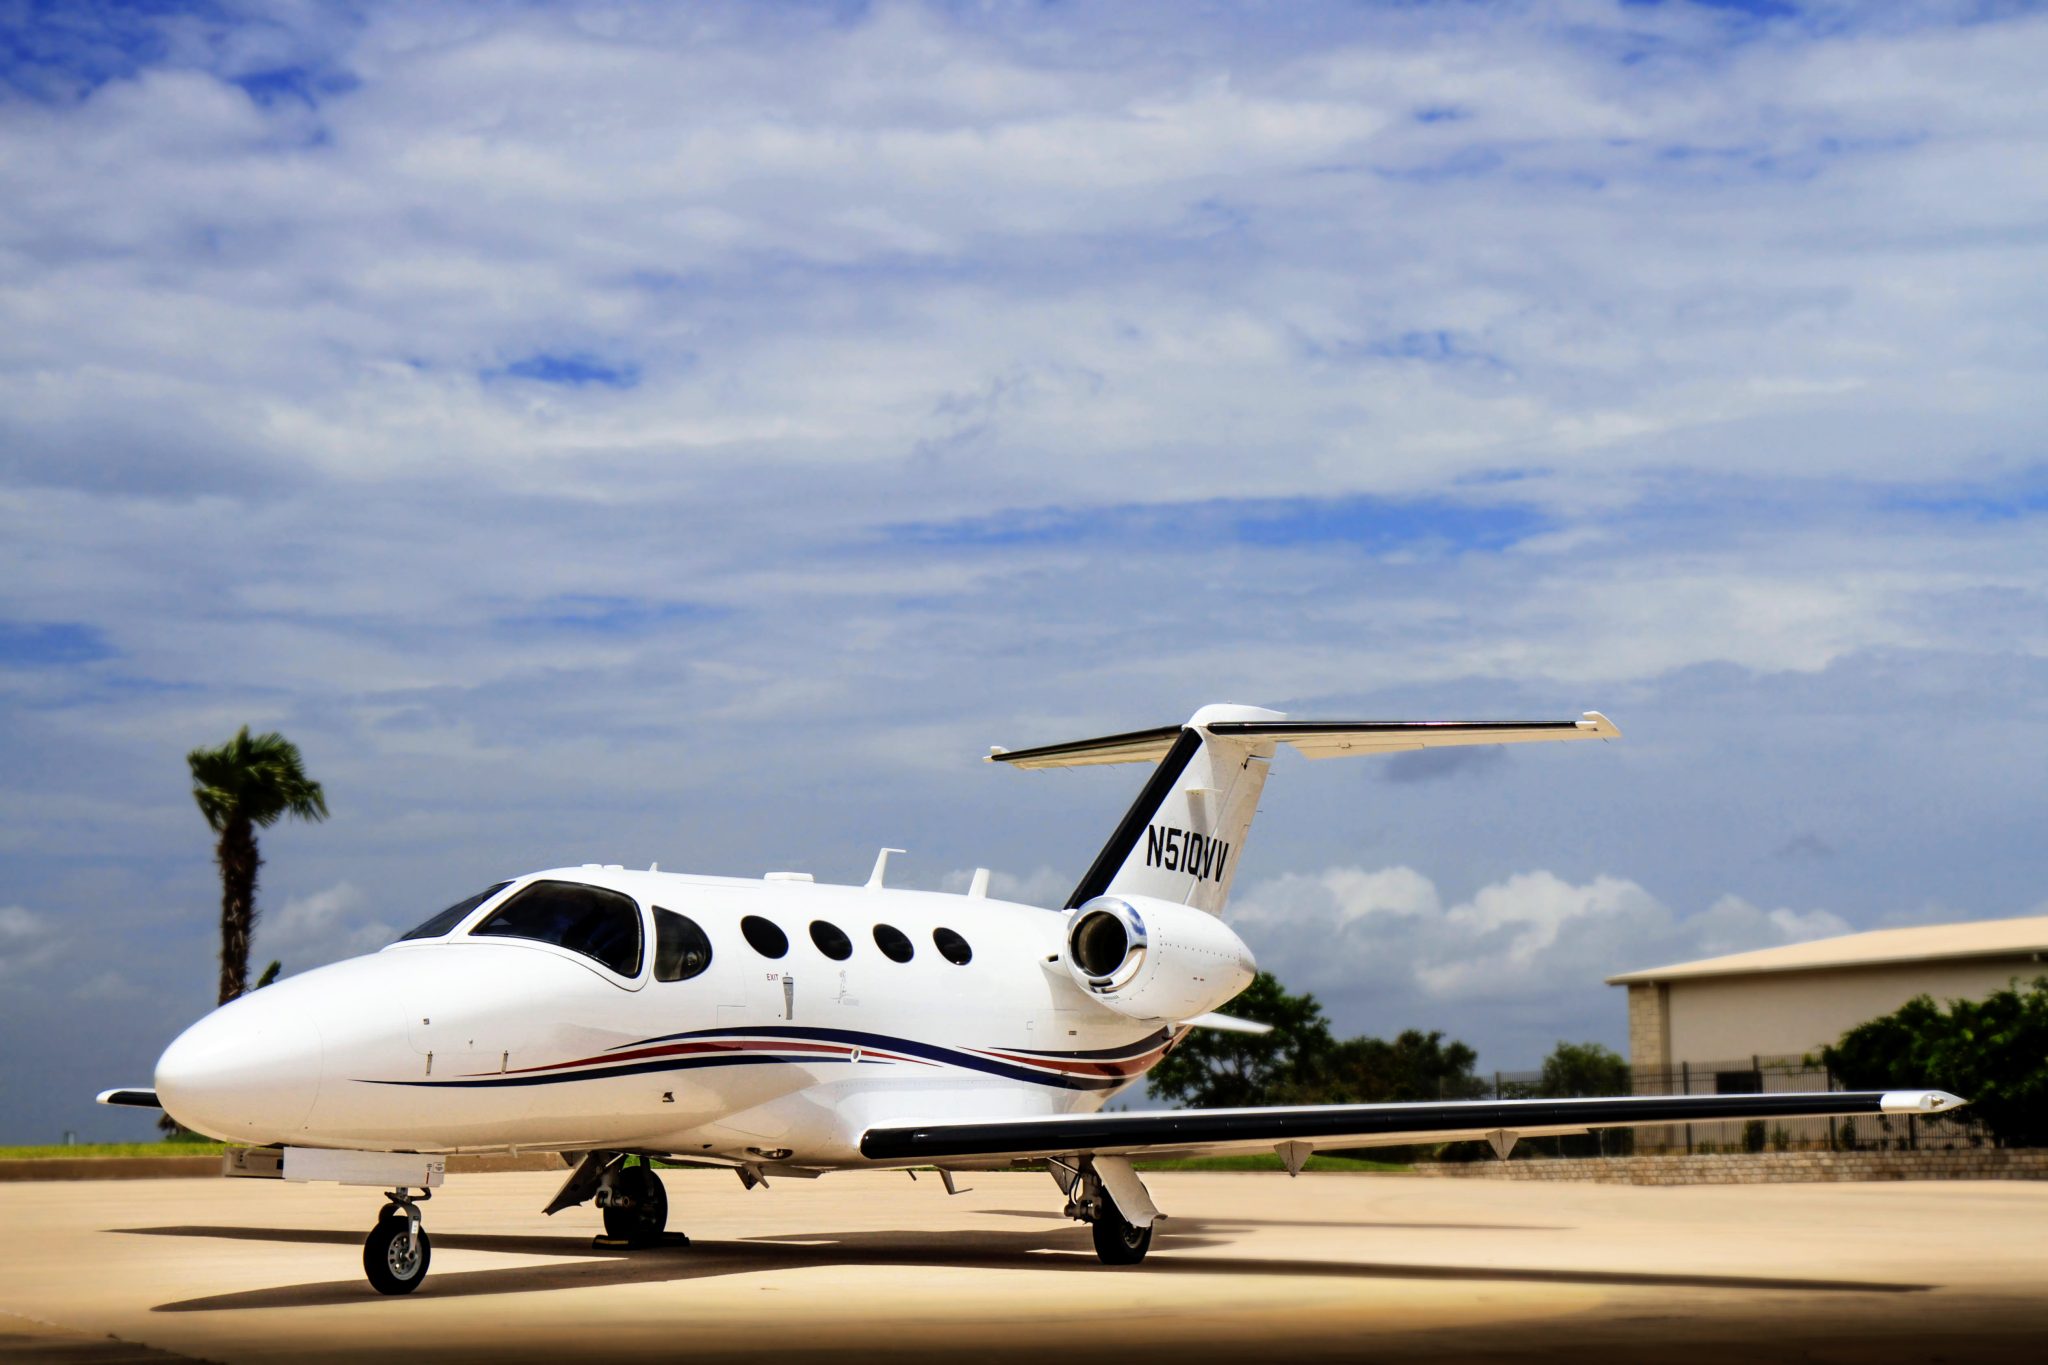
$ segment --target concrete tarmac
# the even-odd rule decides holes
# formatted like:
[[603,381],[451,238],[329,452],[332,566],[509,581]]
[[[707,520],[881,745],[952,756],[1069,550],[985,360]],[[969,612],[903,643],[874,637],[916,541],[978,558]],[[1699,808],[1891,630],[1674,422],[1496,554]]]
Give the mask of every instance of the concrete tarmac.
[[1092,1359],[1275,1360],[2042,1361],[2048,1350],[2048,1184],[1968,1182],[1655,1188],[1342,1175],[1160,1173],[1147,1177],[1167,1220],[1143,1266],[1111,1270],[1095,1263],[1087,1230],[1060,1217],[1058,1191],[1044,1174],[973,1174],[952,1199],[935,1178],[859,1173],[747,1192],[726,1172],[668,1172],[672,1227],[693,1237],[690,1247],[621,1253],[593,1249],[594,1212],[538,1213],[559,1178],[532,1173],[453,1177],[424,1208],[434,1250],[429,1280],[411,1297],[381,1298],[362,1279],[360,1244],[381,1201],[375,1191],[263,1181],[164,1180],[0,1185],[0,1361],[430,1362],[562,1359],[1075,1361]]

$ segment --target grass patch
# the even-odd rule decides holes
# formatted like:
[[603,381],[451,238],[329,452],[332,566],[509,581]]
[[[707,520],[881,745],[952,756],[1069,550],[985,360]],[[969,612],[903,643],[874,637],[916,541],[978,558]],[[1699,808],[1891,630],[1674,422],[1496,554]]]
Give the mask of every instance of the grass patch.
[[0,1160],[63,1158],[139,1157],[216,1155],[224,1151],[224,1144],[216,1142],[159,1142],[149,1142],[58,1145],[0,1146]]
[[[1277,1154],[1269,1152],[1179,1159],[1133,1160],[1133,1166],[1140,1171],[1284,1171],[1286,1166]],[[1311,1155],[1302,1169],[1311,1172],[1407,1172],[1412,1168],[1407,1164],[1337,1156]]]

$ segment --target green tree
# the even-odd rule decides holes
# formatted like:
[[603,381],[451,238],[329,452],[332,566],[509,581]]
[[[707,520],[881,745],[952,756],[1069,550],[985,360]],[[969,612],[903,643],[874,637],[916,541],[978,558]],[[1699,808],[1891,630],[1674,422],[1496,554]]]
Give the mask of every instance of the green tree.
[[[1613,1050],[1595,1042],[1575,1044],[1560,1040],[1544,1061],[1536,1094],[1542,1097],[1559,1098],[1622,1096],[1631,1094],[1631,1074],[1627,1062]],[[1633,1133],[1622,1129],[1554,1138],[1556,1152],[1562,1156],[1625,1155],[1632,1151]]]
[[1951,1000],[1944,1009],[1922,994],[1891,1013],[1860,1025],[1821,1052],[1822,1060],[1839,1080],[1851,1089],[1887,1089],[1932,1086],[1952,1091],[1971,1102],[1963,1117],[1981,1123],[1999,1143],[2010,1146],[2048,1145],[2048,976],[2023,987],[2018,981],[1979,1000]]
[[1231,1015],[1274,1026],[1268,1034],[1254,1035],[1197,1028],[1149,1072],[1152,1094],[1188,1107],[1244,1107],[1273,1103],[1276,1092],[1297,1082],[1333,1044],[1320,1004],[1310,994],[1292,995],[1269,973],[1260,972],[1248,988],[1226,1006]]
[[1339,1041],[1311,1058],[1295,1079],[1278,1087],[1277,1102],[1309,1104],[1366,1103],[1476,1098],[1485,1093],[1486,1084],[1473,1075],[1477,1052],[1458,1040],[1444,1041],[1442,1032],[1410,1029],[1390,1041],[1365,1036]]
[[215,855],[222,882],[219,999],[224,1004],[246,992],[250,943],[257,916],[255,898],[261,862],[255,832],[287,816],[309,821],[325,820],[328,813],[321,785],[306,776],[298,747],[274,732],[252,736],[245,725],[232,740],[216,749],[194,749],[188,756],[194,799],[217,838]]
[[1631,1093],[1630,1071],[1627,1062],[1611,1049],[1595,1042],[1572,1044],[1560,1040],[1543,1063],[1539,1091],[1542,1096],[1557,1098],[1623,1096]]

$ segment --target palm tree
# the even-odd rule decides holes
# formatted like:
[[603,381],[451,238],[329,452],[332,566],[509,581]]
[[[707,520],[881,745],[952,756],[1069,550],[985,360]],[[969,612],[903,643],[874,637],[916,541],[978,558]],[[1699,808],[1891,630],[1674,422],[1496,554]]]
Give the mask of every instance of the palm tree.
[[257,827],[267,828],[286,815],[309,821],[325,820],[328,813],[321,785],[306,776],[298,747],[273,731],[253,736],[245,724],[235,738],[217,749],[194,749],[188,756],[196,803],[217,836],[216,859],[222,880],[220,974],[220,1003],[224,1004],[246,992],[250,941],[257,916],[255,898],[260,858],[254,832]]

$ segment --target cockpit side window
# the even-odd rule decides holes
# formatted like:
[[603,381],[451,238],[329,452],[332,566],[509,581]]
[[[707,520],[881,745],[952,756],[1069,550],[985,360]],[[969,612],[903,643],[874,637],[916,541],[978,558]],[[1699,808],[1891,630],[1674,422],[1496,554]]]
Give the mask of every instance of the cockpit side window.
[[695,922],[680,914],[657,906],[653,909],[656,943],[653,975],[656,981],[669,982],[687,980],[700,974],[709,967],[712,957],[711,943],[705,933]]
[[473,910],[506,888],[511,882],[501,882],[455,903],[402,936],[398,941],[438,938],[450,932]]
[[523,888],[471,931],[472,936],[499,936],[550,943],[591,958],[623,976],[637,976],[642,960],[641,916],[636,902],[621,893],[580,883],[541,880]]

